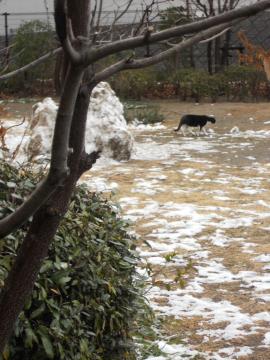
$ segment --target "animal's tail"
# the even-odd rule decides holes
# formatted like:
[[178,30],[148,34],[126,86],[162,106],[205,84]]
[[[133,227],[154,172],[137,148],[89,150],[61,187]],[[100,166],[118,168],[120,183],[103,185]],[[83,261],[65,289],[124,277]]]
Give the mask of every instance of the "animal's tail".
[[179,131],[181,127],[181,126],[180,122],[178,126],[176,129],[172,129],[176,132]]

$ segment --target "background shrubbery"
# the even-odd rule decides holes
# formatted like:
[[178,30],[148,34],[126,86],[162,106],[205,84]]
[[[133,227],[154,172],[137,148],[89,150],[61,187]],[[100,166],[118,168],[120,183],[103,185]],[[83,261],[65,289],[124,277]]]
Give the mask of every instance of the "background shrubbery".
[[[199,101],[203,100],[212,101],[255,101],[269,99],[270,95],[270,87],[264,72],[253,65],[230,65],[219,72],[211,75],[206,70],[191,68],[180,68],[172,58],[155,67],[121,72],[111,78],[110,83],[118,96],[123,99],[141,100],[146,99],[173,99]],[[7,72],[17,69],[31,62],[56,47],[55,35],[51,26],[46,22],[36,20],[27,22],[20,26],[12,42],[9,65],[6,69]],[[54,93],[54,76],[55,58],[50,58],[49,60],[5,82],[0,83],[0,92],[21,95],[28,95],[32,94],[45,96]],[[121,59],[114,55],[110,58],[99,63],[98,67],[114,63]],[[174,16],[182,9],[172,8],[178,11],[165,15]],[[186,58],[188,54],[184,53],[181,58]]]
[[124,116],[127,122],[129,123],[135,121],[139,123],[145,124],[153,124],[164,121],[164,117],[160,112],[160,108],[157,104],[153,104],[145,102],[127,101],[129,102],[124,102]]
[[[142,281],[135,269],[138,260],[134,247],[134,239],[129,235],[127,223],[119,217],[117,208],[97,195],[89,192],[84,186],[80,186],[73,197],[69,210],[63,221],[49,250],[49,254],[42,267],[31,297],[28,301],[16,324],[15,332],[5,353],[5,359],[20,360],[64,359],[69,360],[120,360],[136,358],[132,336],[139,332],[143,336],[143,326],[151,322],[152,314],[144,299]],[[17,170],[0,161],[1,174],[0,189],[0,215],[4,216],[15,208],[33,187],[37,179],[31,172],[25,170]],[[2,286],[5,278],[12,265],[17,250],[25,233],[26,227],[5,238],[0,244],[0,286]]]
[[[5,71],[8,72],[22,67],[30,63],[43,55],[56,48],[56,41],[54,31],[51,25],[46,22],[38,20],[33,20],[24,23],[19,27],[12,41],[9,57],[9,64]],[[51,58],[35,67],[18,75],[5,82],[0,82],[0,91],[18,94],[26,94],[45,95],[53,91],[53,85],[55,58]]]
[[191,68],[185,68],[174,71],[161,71],[157,69],[145,69],[137,71],[129,72],[128,71],[114,77],[110,82],[116,93],[121,99],[134,99],[136,100],[158,98],[164,99],[173,98],[177,98],[182,101],[187,100],[199,101],[203,100],[210,101],[216,101],[220,100],[231,101],[253,101],[269,99],[270,95],[270,86],[263,71],[258,69],[254,66],[238,65],[231,65],[221,72],[211,75],[207,71]]

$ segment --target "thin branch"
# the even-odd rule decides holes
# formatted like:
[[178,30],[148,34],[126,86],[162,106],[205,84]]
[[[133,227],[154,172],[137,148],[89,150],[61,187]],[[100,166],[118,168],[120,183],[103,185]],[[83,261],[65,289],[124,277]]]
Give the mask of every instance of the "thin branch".
[[[97,19],[96,24],[93,30],[94,34],[93,32],[92,44],[95,44],[99,31],[101,19],[102,10],[103,6],[103,0],[99,0],[99,6],[98,15]],[[93,17],[93,21],[94,23],[94,19],[96,12],[97,3],[96,3]]]
[[121,70],[136,69],[146,67],[157,63],[164,60],[170,56],[183,50],[190,47],[206,38],[212,37],[213,36],[227,28],[230,24],[226,24],[220,25],[204,31],[186,40],[182,41],[171,48],[151,57],[131,61],[125,64],[124,68]]
[[204,13],[204,15],[208,17],[209,15],[209,13],[206,5],[201,3],[201,2],[200,0],[196,0],[196,4],[199,9]]
[[220,36],[221,32],[229,30],[228,24],[224,24],[210,29],[194,36],[177,44],[173,44],[171,49],[167,50],[163,52],[148,58],[133,60],[131,56],[118,62],[114,64],[94,75],[90,81],[91,87],[93,84],[96,84],[121,71],[131,69],[136,69],[153,65],[163,60],[176,53],[181,51],[206,38],[207,42],[209,40],[208,38],[216,35]]
[[74,64],[80,64],[82,59],[80,52],[79,52],[74,48],[73,44],[75,40],[74,34],[73,32],[71,19],[67,18],[66,21],[67,31],[67,35],[65,39],[62,44],[64,50],[67,54],[70,61]]
[[5,48],[0,49],[0,54],[4,52],[6,52],[10,49],[16,45],[16,43],[14,43],[10,45],[7,47],[3,47]]
[[127,3],[126,7],[123,10],[118,16],[116,16],[111,26],[112,27],[121,19],[128,10],[130,7],[133,1],[134,0],[129,0]]
[[94,32],[93,27],[94,29],[94,24],[95,16],[97,9],[97,0],[95,0],[95,3],[94,8],[91,13],[90,29],[92,33],[93,30]]
[[228,11],[228,4],[229,0],[224,0],[222,11],[223,12]]
[[56,55],[62,52],[62,48],[58,48],[56,49],[51,51],[37,59],[30,63],[18,69],[1,76],[0,77],[0,81],[6,80],[12,77],[28,70],[36,66],[45,61],[51,57]]
[[76,50],[73,46],[73,33],[72,24],[68,16],[67,8],[67,4],[66,0],[55,0],[54,3],[55,10],[54,12],[56,31],[62,46],[68,57],[70,61],[74,64],[80,64],[82,60],[81,53]]
[[[211,37],[207,39],[199,41],[201,42],[199,43],[207,43],[221,36],[231,29],[231,27],[229,27],[227,28],[215,35],[214,35]],[[239,21],[241,21],[240,18]]]
[[103,6],[103,0],[99,0],[99,5],[98,16],[96,24],[95,28],[96,26],[96,30],[97,32],[100,26],[101,17]]
[[122,70],[125,69],[126,64],[130,61],[130,58],[126,59],[124,59],[110,66],[96,74],[91,78],[89,83],[91,89],[93,83],[96,84],[109,78],[109,77]]
[[76,40],[75,36],[73,31],[72,22],[70,18],[68,18],[67,21],[67,33],[71,43],[74,43]]
[[153,1],[147,6],[146,5],[146,9],[143,12],[143,14],[141,18],[141,20],[137,28],[134,33],[136,35],[138,35],[141,31],[142,28],[145,23],[145,21],[154,4],[155,4],[155,0],[151,0]]
[[[220,15],[196,22],[175,27],[154,33],[150,37],[147,41],[151,43],[164,40],[171,38],[202,31],[210,27],[211,27],[226,23],[238,18],[251,16],[270,7],[270,0],[264,0],[252,5],[230,11]],[[141,35],[136,37],[117,41],[95,48],[89,48],[84,57],[85,64],[89,64],[94,61],[101,59],[109,55],[125,50],[131,49],[145,45],[145,35]]]

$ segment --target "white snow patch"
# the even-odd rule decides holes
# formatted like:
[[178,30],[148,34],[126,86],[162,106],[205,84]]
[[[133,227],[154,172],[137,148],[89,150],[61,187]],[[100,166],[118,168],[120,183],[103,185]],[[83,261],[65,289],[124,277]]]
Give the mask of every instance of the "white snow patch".
[[264,335],[263,344],[270,346],[270,332],[268,332]]
[[270,262],[270,254],[263,254],[259,256],[258,256],[255,258],[254,259],[255,261],[262,262]]

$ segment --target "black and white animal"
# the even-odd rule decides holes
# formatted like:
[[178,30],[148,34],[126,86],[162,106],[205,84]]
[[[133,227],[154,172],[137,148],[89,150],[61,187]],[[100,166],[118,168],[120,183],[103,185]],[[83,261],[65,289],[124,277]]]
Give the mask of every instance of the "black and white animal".
[[199,133],[203,130],[204,134],[207,134],[206,129],[205,131],[204,126],[208,123],[206,122],[210,122],[214,124],[216,121],[214,117],[210,116],[202,115],[198,115],[188,114],[186,115],[185,115],[181,118],[177,129],[174,129],[176,132],[180,130],[180,128],[184,136],[185,134],[185,130],[188,129],[191,133],[195,135],[193,131],[188,128],[193,127],[200,127]]

